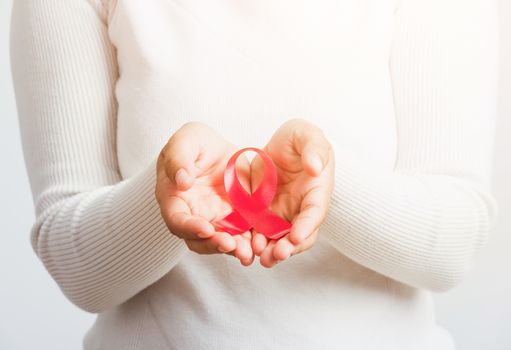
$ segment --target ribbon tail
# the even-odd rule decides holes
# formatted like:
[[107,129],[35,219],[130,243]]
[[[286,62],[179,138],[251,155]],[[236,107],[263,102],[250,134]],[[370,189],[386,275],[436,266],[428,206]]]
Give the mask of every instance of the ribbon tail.
[[232,235],[242,234],[250,230],[251,226],[235,209],[230,214],[221,219],[217,220],[212,223],[216,230],[220,232],[226,232]]
[[262,233],[269,239],[276,240],[284,236],[291,231],[292,224],[268,210],[262,212],[257,214],[257,217],[252,220],[254,224],[253,226],[256,231]]

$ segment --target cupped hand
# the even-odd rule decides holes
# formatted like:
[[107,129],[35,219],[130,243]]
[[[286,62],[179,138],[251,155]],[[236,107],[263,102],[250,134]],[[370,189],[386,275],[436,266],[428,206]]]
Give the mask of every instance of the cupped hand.
[[[290,233],[278,240],[269,240],[261,233],[253,232],[252,245],[254,253],[260,257],[260,263],[265,267],[272,267],[277,263],[310,248],[316,241],[319,228],[326,217],[334,182],[335,159],[333,149],[321,130],[316,126],[302,119],[292,119],[281,126],[274,134],[263,150],[270,156],[275,164],[278,175],[278,185],[276,194],[271,206],[271,211],[291,222],[292,226]],[[261,181],[264,173],[264,166],[261,158],[257,155],[251,163],[251,191],[255,190]]]
[[[186,124],[174,133],[160,153],[157,163],[157,180],[155,194],[160,206],[161,214],[171,233],[183,239],[190,250],[200,254],[226,253],[237,257],[243,265],[248,266],[253,262],[254,256],[251,244],[251,232],[233,236],[225,232],[216,232],[212,222],[223,217],[232,211],[224,185],[223,176],[226,165],[230,157],[237,149],[234,145],[228,142],[213,129],[202,123],[192,122]],[[248,190],[250,186],[250,165],[246,157],[240,157],[237,163],[238,175],[241,183]]]

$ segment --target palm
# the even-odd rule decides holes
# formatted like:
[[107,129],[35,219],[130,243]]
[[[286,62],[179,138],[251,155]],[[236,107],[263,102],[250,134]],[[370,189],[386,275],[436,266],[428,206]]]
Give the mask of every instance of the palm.
[[300,211],[303,200],[309,190],[314,187],[315,178],[314,180],[307,174],[303,170],[298,173],[287,172],[285,169],[277,168],[278,177],[283,179],[278,188],[273,202],[271,206],[271,210],[278,215],[291,222],[292,222],[294,218]]
[[[232,210],[229,199],[224,187],[223,174],[228,161],[237,148],[224,140],[221,136],[206,126],[195,123],[184,126],[173,135],[162,152],[159,159],[156,193],[163,216],[171,232],[177,236],[184,239],[189,249],[200,254],[208,254],[222,252],[238,257],[243,265],[249,265],[253,259],[253,254],[250,246],[251,236],[250,232],[232,237],[229,233],[217,231],[213,222],[220,219],[229,214]],[[245,188],[249,189],[249,163],[245,156],[239,160],[240,168],[238,172],[240,181]]]
[[[219,150],[218,154],[210,154],[208,158],[199,159],[195,164],[201,171],[195,179],[193,186],[186,190],[180,190],[171,185],[169,180],[167,190],[171,197],[170,200],[181,207],[184,205],[188,208],[190,214],[202,217],[212,222],[221,218],[229,214],[232,210],[228,196],[224,186],[224,171],[229,158],[237,149],[233,146],[228,146],[226,151],[223,149]],[[240,181],[245,188],[249,189],[249,163],[245,156],[239,160],[240,165],[238,173]]]
[[301,166],[299,157],[295,157],[284,150],[284,152],[274,152],[272,148],[266,146],[265,150],[273,160],[277,169],[278,183],[276,195],[270,209],[276,214],[291,222],[299,211],[301,202],[303,198],[303,187],[308,185],[309,180],[305,175]]
[[[278,184],[275,196],[270,207],[271,211],[292,223],[291,232],[278,241],[272,240],[268,242],[261,234],[256,233],[254,237],[253,249],[260,257],[261,263],[267,267],[272,266],[277,260],[284,259],[290,254],[294,254],[310,247],[317,234],[319,226],[324,219],[329,205],[329,199],[333,188],[334,172],[334,155],[327,141],[318,133],[310,133],[308,125],[301,128],[300,133],[295,132],[301,125],[294,123],[289,123],[278,129],[264,150],[274,162],[278,177]],[[258,187],[263,177],[265,169],[261,157],[256,157],[251,165],[252,192]],[[323,160],[312,158],[311,148],[307,152],[304,147],[309,147],[313,144],[316,151],[322,152]],[[303,141],[316,139],[316,144]],[[324,164],[318,165],[317,161]]]
[[220,218],[226,215],[232,210],[223,184],[223,171],[218,164],[217,166],[206,173],[196,178],[194,185],[189,189],[185,191],[173,191],[173,200],[182,201],[189,209],[192,215],[200,216],[211,222]]
[[[278,178],[278,185],[274,199],[270,207],[271,211],[287,220],[291,222],[303,209],[302,204],[307,199],[307,195],[313,190],[328,192],[329,189],[328,172],[316,177],[309,175],[302,166],[301,157],[290,147],[283,146],[278,144],[269,144],[264,149],[267,154],[271,157],[276,167]],[[264,171],[261,158],[257,156],[252,163],[252,192],[257,187],[262,178]]]
[[[231,154],[235,153],[235,148],[232,147],[210,168],[201,175],[196,178],[194,186],[186,191],[177,191],[175,194],[175,199],[184,202],[189,209],[191,214],[195,216],[200,216],[212,223],[228,215],[232,210],[228,196],[224,186],[224,173],[226,165]],[[252,237],[250,231],[243,234],[234,236],[237,246],[236,250],[227,254],[239,257],[244,265],[250,264],[251,260],[247,260],[247,256],[252,256],[250,245]],[[244,156],[240,161],[242,165],[239,173],[239,179],[242,185],[247,189],[249,188],[249,162]]]

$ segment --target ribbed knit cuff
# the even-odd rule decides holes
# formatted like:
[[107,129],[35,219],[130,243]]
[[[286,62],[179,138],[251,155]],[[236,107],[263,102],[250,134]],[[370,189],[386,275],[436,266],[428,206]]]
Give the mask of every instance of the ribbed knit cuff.
[[56,213],[51,213],[51,225],[43,225],[39,235],[38,254],[65,294],[77,305],[88,311],[97,312],[125,301],[162,277],[174,266],[188,250],[184,242],[169,232],[161,216],[159,206],[155,198],[156,160],[154,160],[136,175],[117,184],[70,198]]
[[376,161],[357,154],[346,148],[336,145],[336,178],[329,212],[323,225],[321,233],[335,248],[348,257],[369,268],[400,281],[418,287],[441,291],[455,285],[471,267],[478,252],[485,243],[496,211],[494,198],[475,183],[462,178],[430,174],[406,174],[375,166]]

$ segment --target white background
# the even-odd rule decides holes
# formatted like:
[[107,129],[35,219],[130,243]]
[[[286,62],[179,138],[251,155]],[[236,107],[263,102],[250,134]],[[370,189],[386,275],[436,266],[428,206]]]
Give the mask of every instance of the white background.
[[[80,349],[83,335],[94,320],[94,316],[86,313],[70,304],[61,293],[33,252],[29,240],[29,231],[34,219],[31,199],[21,151],[14,99],[12,88],[8,55],[8,37],[11,0],[0,0],[0,228],[0,349],[12,350],[23,349]],[[446,293],[436,296],[438,321],[452,333],[460,350],[476,350],[511,349],[511,237],[511,109],[511,1],[500,0],[501,48],[501,76],[499,97],[497,146],[494,182],[494,192],[499,203],[500,213],[498,226],[482,254],[474,271],[460,286]]]

